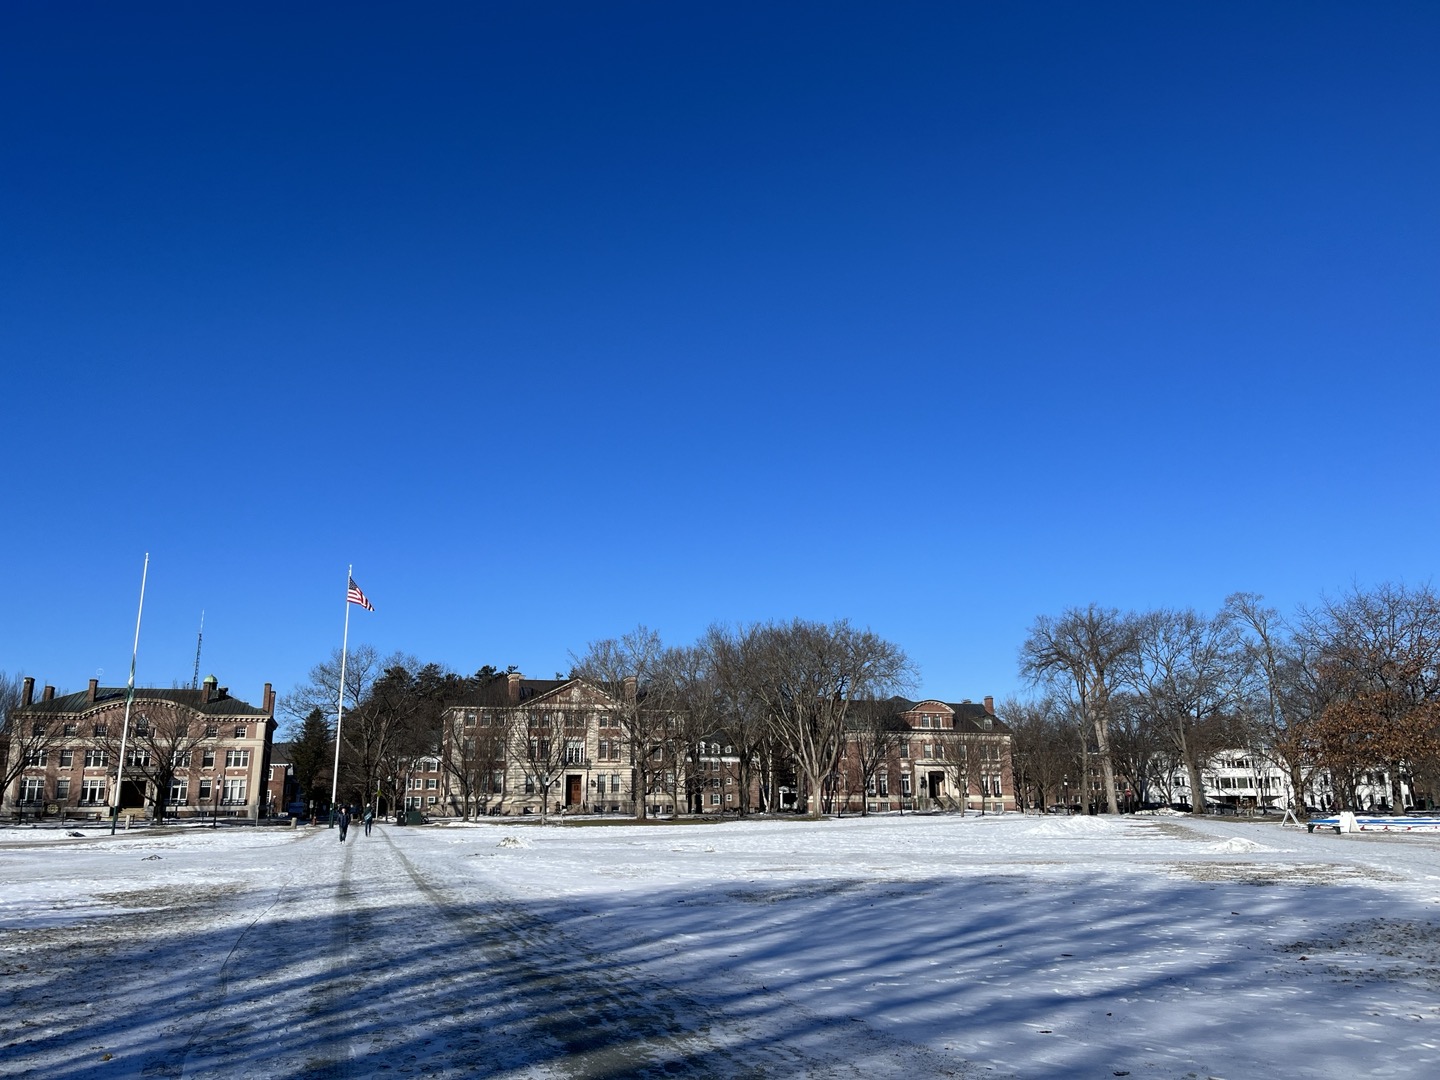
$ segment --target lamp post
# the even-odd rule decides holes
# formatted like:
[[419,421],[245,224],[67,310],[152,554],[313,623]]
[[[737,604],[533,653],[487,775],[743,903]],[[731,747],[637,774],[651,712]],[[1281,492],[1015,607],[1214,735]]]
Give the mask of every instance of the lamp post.
[[1068,784],[1069,786],[1068,775],[1063,780],[1065,814],[1070,815],[1070,807],[1068,791]]

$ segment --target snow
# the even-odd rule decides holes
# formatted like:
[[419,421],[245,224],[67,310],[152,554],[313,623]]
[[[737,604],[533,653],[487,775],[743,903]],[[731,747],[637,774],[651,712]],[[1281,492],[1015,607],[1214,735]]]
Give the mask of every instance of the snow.
[[1232,819],[1000,816],[787,820],[644,826],[493,822],[352,832],[343,846],[334,829],[156,829],[150,831],[0,829],[0,1071],[6,1077],[318,1077],[921,1076],[1059,1078],[1429,1077],[1440,1074],[1440,835],[1315,832]]

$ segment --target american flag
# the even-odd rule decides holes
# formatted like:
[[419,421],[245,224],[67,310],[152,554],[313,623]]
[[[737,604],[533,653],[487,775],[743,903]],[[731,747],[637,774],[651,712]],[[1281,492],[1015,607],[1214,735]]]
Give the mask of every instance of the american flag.
[[372,612],[374,611],[374,607],[351,577],[348,584],[347,599],[349,603],[357,604]]

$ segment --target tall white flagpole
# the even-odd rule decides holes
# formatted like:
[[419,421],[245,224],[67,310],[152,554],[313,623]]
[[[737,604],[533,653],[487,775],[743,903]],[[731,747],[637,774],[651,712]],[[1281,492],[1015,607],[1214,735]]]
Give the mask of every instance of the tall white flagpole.
[[134,699],[136,663],[146,581],[148,574],[148,551],[145,555],[142,571],[142,580],[134,643],[127,687],[127,694],[118,761],[115,788],[112,798],[111,812],[113,836],[117,827],[129,723]]
[[335,738],[336,743],[332,776],[332,794],[329,819],[329,827],[335,827],[336,811],[335,807],[338,790],[338,775],[340,756],[341,727],[343,722],[345,686],[346,658],[348,647],[348,624],[350,604],[349,595],[350,583],[353,579],[353,563],[347,569],[344,632],[342,638],[342,660],[340,670],[339,697]]

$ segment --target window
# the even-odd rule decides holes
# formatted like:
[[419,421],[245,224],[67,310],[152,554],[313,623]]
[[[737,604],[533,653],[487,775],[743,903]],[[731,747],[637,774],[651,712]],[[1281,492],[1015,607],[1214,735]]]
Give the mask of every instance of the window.
[[169,799],[170,803],[183,804],[186,802],[188,795],[188,781],[185,779],[177,779],[172,780],[170,787]]
[[472,709],[466,709],[463,714],[463,722],[465,726],[473,726],[476,719],[476,712]]
[[212,796],[212,780],[207,778],[199,780],[198,798],[201,803],[208,803]]
[[148,767],[151,762],[151,758],[150,751],[145,748],[135,748],[128,751],[127,756],[128,765],[136,767]]
[[88,778],[82,780],[81,803],[88,805],[103,805],[106,801],[106,782],[104,778]]
[[912,794],[911,777],[909,774],[902,774],[901,779],[901,793],[903,797],[908,797]]
[[61,767],[73,767],[74,763],[74,751],[71,749],[61,750],[59,754],[60,762]]
[[934,745],[930,743],[926,743],[924,746],[924,758],[932,758],[934,755]]
[[67,778],[61,778],[57,780],[56,789],[56,801],[63,803],[67,802],[70,796],[71,779]]
[[78,725],[74,723],[68,723],[63,726],[63,734],[66,736],[76,736],[78,733]]
[[84,764],[86,768],[105,767],[108,763],[108,757],[107,752],[101,749],[87,749],[85,752]]
[[94,724],[93,735],[97,737],[104,737],[108,736],[108,725],[101,723]]
[[244,805],[246,801],[246,779],[226,779],[224,783],[223,801],[225,805]]
[[202,767],[211,768],[215,766],[215,750],[212,748],[207,748],[202,751]]
[[902,740],[899,744],[899,756],[903,759],[908,759],[910,756],[908,741]]
[[711,795],[711,804],[717,806],[721,804],[721,799],[720,794],[716,793]]
[[214,738],[218,736],[218,725],[211,724],[206,726],[205,731],[205,738]]
[[886,773],[882,772],[877,775],[876,782],[878,791],[878,795],[884,797],[888,796],[888,777]]
[[243,739],[247,737],[247,726],[242,724],[243,725],[236,725],[234,731],[234,737],[238,739]]
[[148,735],[150,731],[150,727],[149,718],[143,714],[136,717],[136,735]]
[[36,767],[42,767],[48,764],[48,755],[47,750],[43,749],[29,751],[26,762],[27,766]]
[[576,740],[570,740],[566,742],[565,751],[565,764],[579,764],[584,762],[584,747],[583,742]]
[[176,768],[187,768],[191,765],[192,755],[191,751],[186,750],[184,751],[175,751],[173,758],[173,763]]
[[928,713],[921,716],[921,724],[922,728],[931,728],[931,719]]
[[44,785],[44,778],[38,778],[30,777],[23,780],[21,795],[21,802],[29,804],[40,803],[44,801],[45,794]]
[[534,794],[536,790],[535,781],[534,777],[526,774],[524,784],[524,792],[527,794]]
[[226,767],[248,767],[250,760],[250,752],[248,749],[238,750],[226,750]]
[[491,774],[490,781],[490,793],[495,794],[502,794],[504,791],[504,779],[505,775],[503,771],[496,771]]
[[618,794],[622,791],[621,784],[621,776],[618,772],[611,775],[611,794]]
[[438,786],[437,778],[431,777],[426,779],[426,790],[436,790]]
[[597,747],[597,756],[598,760],[609,760],[609,750],[610,744],[608,740],[600,740]]

